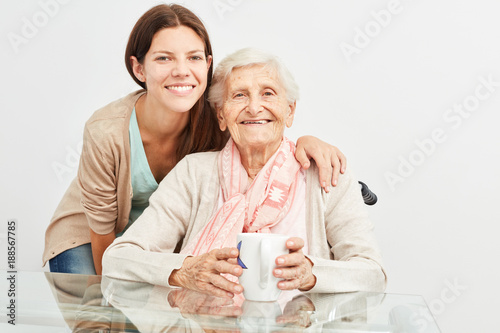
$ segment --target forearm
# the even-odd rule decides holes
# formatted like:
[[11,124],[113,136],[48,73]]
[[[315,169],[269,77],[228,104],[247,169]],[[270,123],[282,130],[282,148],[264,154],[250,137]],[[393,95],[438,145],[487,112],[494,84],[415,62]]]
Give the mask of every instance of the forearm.
[[316,279],[316,283],[313,288],[308,292],[327,293],[349,292],[358,291],[384,292],[386,285],[386,275],[382,265],[373,260],[365,258],[353,258],[347,261],[332,260],[319,258],[308,257],[314,264],[312,271]]
[[[177,246],[185,234],[185,221],[190,219],[186,216],[175,215],[180,212],[189,213],[188,209],[182,207],[181,202],[176,202],[173,195],[164,189],[170,189],[175,186],[165,187],[163,181],[159,188],[150,198],[150,205],[143,213],[128,229],[123,235],[115,240],[104,253],[103,260],[103,275],[115,278],[136,281],[140,281],[163,286],[169,286],[168,279],[172,271],[181,267],[186,256],[174,253]],[[169,203],[172,207],[164,205],[165,201]],[[184,204],[190,204],[186,199]]]
[[115,237],[115,233],[113,232],[105,235],[101,235],[96,233],[90,228],[90,233],[92,252],[95,270],[97,275],[102,275],[102,258],[105,251],[110,244],[114,241]]
[[122,243],[118,241],[110,246],[103,255],[103,275],[113,278],[124,280],[145,282],[156,285],[171,287],[169,283],[169,278],[173,270],[179,269],[187,256],[182,254],[147,251],[132,243]]

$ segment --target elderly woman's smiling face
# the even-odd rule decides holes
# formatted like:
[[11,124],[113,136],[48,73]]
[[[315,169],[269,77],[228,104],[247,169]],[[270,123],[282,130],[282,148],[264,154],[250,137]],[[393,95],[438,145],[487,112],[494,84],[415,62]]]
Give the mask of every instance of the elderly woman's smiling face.
[[291,127],[295,110],[295,102],[291,105],[287,100],[286,91],[274,70],[269,70],[263,65],[253,65],[248,67],[241,67],[233,69],[225,84],[225,92],[222,107],[218,109],[218,117],[221,130],[228,129],[233,140],[240,150],[245,149],[259,149],[273,153],[278,149],[286,126]]

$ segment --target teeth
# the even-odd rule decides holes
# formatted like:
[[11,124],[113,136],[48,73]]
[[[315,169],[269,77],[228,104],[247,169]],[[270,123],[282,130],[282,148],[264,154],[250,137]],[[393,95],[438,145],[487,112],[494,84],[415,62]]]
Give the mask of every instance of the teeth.
[[168,86],[167,89],[172,90],[181,91],[185,91],[193,89],[193,86]]
[[244,121],[241,123],[246,124],[264,124],[270,122],[267,120],[262,120],[260,121]]

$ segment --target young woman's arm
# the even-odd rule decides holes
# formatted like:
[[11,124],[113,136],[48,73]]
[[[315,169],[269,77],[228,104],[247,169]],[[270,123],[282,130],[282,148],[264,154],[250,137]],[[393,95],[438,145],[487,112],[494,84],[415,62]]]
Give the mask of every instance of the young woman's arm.
[[102,257],[104,252],[109,245],[113,242],[116,237],[114,231],[110,233],[105,235],[101,235],[96,233],[89,227],[91,240],[92,255],[97,276],[98,275],[102,275]]

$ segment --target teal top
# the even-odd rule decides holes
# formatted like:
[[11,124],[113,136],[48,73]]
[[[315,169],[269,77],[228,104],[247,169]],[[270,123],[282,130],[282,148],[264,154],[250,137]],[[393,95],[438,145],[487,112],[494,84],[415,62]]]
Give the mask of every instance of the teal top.
[[152,193],[158,188],[158,184],[155,179],[150,169],[147,159],[137,121],[136,113],[134,108],[131,115],[129,127],[129,137],[131,152],[131,180],[133,193],[131,209],[128,224],[122,232],[116,235],[118,237],[122,235],[128,228],[142,213],[149,204],[149,199]]

